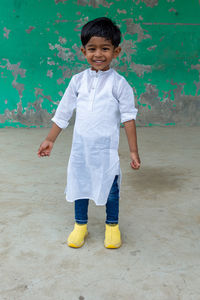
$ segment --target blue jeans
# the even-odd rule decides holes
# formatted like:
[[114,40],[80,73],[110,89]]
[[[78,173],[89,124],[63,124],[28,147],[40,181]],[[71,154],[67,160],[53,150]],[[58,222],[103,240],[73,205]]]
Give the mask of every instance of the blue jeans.
[[[118,224],[119,208],[119,190],[117,181],[118,179],[118,174],[115,178],[113,183],[107,200],[106,207],[106,224]],[[79,200],[75,200],[75,219],[76,223],[81,224],[87,224],[88,220],[88,209],[89,199],[77,199]]]

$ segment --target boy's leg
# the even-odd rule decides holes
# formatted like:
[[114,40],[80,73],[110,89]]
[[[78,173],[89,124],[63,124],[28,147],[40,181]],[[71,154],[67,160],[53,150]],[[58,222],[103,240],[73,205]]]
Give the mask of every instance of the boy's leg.
[[104,246],[107,248],[119,248],[121,245],[121,235],[119,229],[118,223],[119,211],[119,193],[118,180],[118,176],[116,176],[110,191],[106,205],[106,226],[105,237]]
[[82,246],[83,246],[85,239],[88,233],[87,229],[88,213],[88,209],[89,199],[80,199],[75,201],[75,206],[74,204],[75,210],[75,225],[73,230],[69,236],[68,239],[68,246],[75,248],[79,248]]
[[118,181],[118,174],[115,178],[113,183],[107,200],[106,207],[106,224],[118,224],[119,212],[119,191],[118,184],[117,179]]
[[77,224],[87,224],[88,220],[88,209],[89,199],[77,199],[79,200],[75,200],[75,206],[74,204],[75,214],[75,220]]

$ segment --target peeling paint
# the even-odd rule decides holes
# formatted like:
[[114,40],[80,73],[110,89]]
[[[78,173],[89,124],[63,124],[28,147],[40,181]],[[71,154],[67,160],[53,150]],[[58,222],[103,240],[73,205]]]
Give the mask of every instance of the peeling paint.
[[137,48],[135,44],[136,43],[131,40],[125,40],[124,38],[122,46],[122,52],[120,57],[124,55],[125,53],[126,57],[126,60],[129,64],[132,60],[132,55],[137,53]]
[[142,126],[176,124],[200,125],[200,68],[199,45],[199,1],[195,1],[188,12],[186,3],[173,0],[160,1],[156,0],[127,0],[123,1],[85,0],[70,1],[60,0],[49,1],[47,7],[45,1],[23,0],[14,0],[9,9],[11,13],[6,13],[4,0],[0,2],[1,17],[3,32],[0,38],[1,45],[0,76],[0,127],[9,126],[49,126],[51,118],[63,94],[72,75],[86,69],[88,65],[80,49],[80,35],[81,27],[88,21],[100,16],[109,16],[119,25],[122,31],[122,50],[119,57],[113,60],[111,66],[126,78],[133,87],[137,106],[139,110],[137,124]]
[[13,88],[14,88],[18,91],[20,99],[22,96],[22,95],[24,88],[24,84],[19,83],[17,80],[19,75],[23,78],[25,77],[26,70],[21,68],[19,68],[21,63],[20,62],[16,64],[11,64],[8,59],[3,59],[3,61],[7,61],[7,64],[3,66],[4,65],[0,65],[0,68],[5,68],[10,71],[12,71],[12,76],[13,74],[14,79],[12,83]]
[[131,67],[133,71],[134,72],[138,75],[136,76],[143,77],[145,72],[147,73],[151,73],[152,72],[152,68],[151,65],[147,65],[137,64],[133,62],[131,63]]
[[52,70],[48,70],[47,72],[47,76],[51,78],[53,77],[53,71]]
[[60,3],[64,3],[69,0],[55,0],[56,5],[57,4]]
[[17,90],[19,94],[20,99],[22,96],[22,94],[24,90],[24,84],[22,84],[18,83],[15,79],[12,83],[12,85],[16,90],[17,88]]
[[127,14],[127,12],[124,8],[123,10],[118,9],[117,12],[120,14]]
[[28,34],[33,30],[36,28],[33,26],[29,26],[29,27],[26,31]]
[[[200,64],[197,63],[196,65],[191,65],[191,69],[193,70],[197,70],[199,73],[199,81],[196,81],[195,79],[194,83],[196,87],[196,91],[195,96],[197,96],[200,90]],[[199,61],[200,63],[200,58]]]
[[69,23],[69,21],[65,19],[62,20],[58,19],[60,20],[55,20],[54,23],[54,25],[60,23]]
[[151,51],[156,49],[157,45],[153,45],[153,46],[147,48],[148,51]]
[[[200,97],[192,96],[188,96],[184,94],[184,84],[180,84],[172,82],[172,84],[177,85],[177,88],[173,90],[175,97],[174,101],[170,101],[170,96],[166,98],[161,102],[161,98],[158,96],[159,92],[156,86],[149,84],[145,84],[146,88],[145,93],[142,93],[139,102],[141,103],[140,107],[140,113],[143,117],[143,122],[146,124],[158,124],[157,117],[158,111],[162,117],[164,124],[172,124],[170,123],[182,125],[188,123],[191,125],[196,125],[196,120],[200,118]],[[149,110],[148,104],[154,103],[153,104],[152,108]],[[167,94],[170,95],[171,91],[168,91]],[[142,105],[144,102],[145,106]],[[187,112],[190,111],[190,114]]]
[[35,96],[37,101],[38,97],[40,101],[42,95],[42,99],[46,99],[52,103],[57,105],[59,103],[52,100],[51,96],[47,95],[44,95],[43,90],[44,89],[39,88],[35,88]]
[[104,7],[110,8],[110,7],[113,3],[114,2],[110,2],[103,0],[78,0],[77,3],[78,5],[85,6],[92,6],[94,8],[99,8],[100,4],[101,5]]
[[4,123],[5,122],[9,120],[13,121],[13,125],[16,123],[20,123],[28,127],[33,125],[39,126],[43,125],[44,126],[50,126],[50,120],[52,117],[54,113],[50,114],[45,110],[41,108],[41,103],[37,102],[31,103],[27,108],[26,107],[24,113],[21,102],[20,101],[17,105],[17,109],[11,111],[7,109],[4,115],[0,115],[0,122]]
[[[191,68],[192,70],[195,69],[199,71],[200,71],[200,64],[195,64],[197,65],[191,65]],[[199,59],[199,61],[200,61],[200,60]]]
[[200,79],[197,83],[197,81],[194,81],[194,86],[195,84],[196,88],[195,96],[199,96],[198,95],[200,91]]
[[64,66],[59,66],[59,69],[63,70],[62,71],[62,77],[57,79],[57,83],[58,85],[63,84],[65,84],[65,79],[67,78],[71,78],[71,77],[73,73],[72,74],[72,69],[68,68],[70,67]]
[[10,30],[5,27],[2,29],[6,32],[3,34],[4,37],[8,39],[9,38],[9,34],[11,30]]
[[[49,64],[49,65],[55,65],[56,64],[55,61],[51,60],[51,58],[49,57],[47,59],[48,59],[47,64]],[[50,60],[51,60],[51,61]]]
[[151,23],[152,22],[145,22],[141,24],[146,25],[171,25],[175,26],[173,25],[178,26],[200,26],[200,23],[170,23],[158,22],[160,23],[155,22]]
[[69,48],[65,48],[58,44],[52,45],[50,42],[49,44],[49,48],[50,50],[54,50],[57,49],[58,51],[57,56],[63,60],[64,61],[72,60],[74,59],[74,55],[70,50]]
[[137,42],[141,42],[144,39],[150,39],[152,38],[151,35],[147,34],[144,34],[145,29],[142,29],[141,25],[139,23],[135,23],[134,24],[133,19],[126,19],[125,21],[127,26],[127,30],[126,33],[128,34],[135,35],[133,34],[138,34],[138,37]]
[[172,11],[176,13],[178,11],[176,9],[172,7],[172,8],[167,11],[171,12],[172,12]]
[[66,44],[67,41],[65,37],[61,37],[61,35],[59,38],[59,42],[62,44]]
[[153,8],[153,7],[158,5],[158,0],[137,0],[136,5],[137,3],[137,5],[141,3],[139,2],[143,2],[147,5],[146,6]]

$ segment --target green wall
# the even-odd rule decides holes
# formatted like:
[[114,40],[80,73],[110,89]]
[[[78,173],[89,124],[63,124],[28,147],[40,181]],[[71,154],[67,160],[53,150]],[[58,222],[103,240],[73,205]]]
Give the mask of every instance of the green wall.
[[50,126],[50,120],[72,75],[88,67],[86,62],[80,51],[80,31],[83,24],[92,19],[101,16],[107,16],[113,19],[120,27],[123,34],[123,50],[120,57],[113,63],[113,67],[121,74],[125,76],[134,89],[136,104],[139,109],[137,124],[141,126],[164,125],[200,125],[200,0],[194,0],[190,2],[184,0],[142,0],[128,1],[82,0],[75,1],[65,0],[0,0],[0,22],[1,26],[0,43],[0,127],[31,127]]

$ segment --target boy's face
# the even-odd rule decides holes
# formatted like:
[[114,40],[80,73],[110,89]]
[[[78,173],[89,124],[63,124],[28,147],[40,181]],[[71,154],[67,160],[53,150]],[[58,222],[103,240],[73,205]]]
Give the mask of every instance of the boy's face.
[[121,51],[121,47],[116,47],[115,49],[110,40],[106,40],[106,39],[102,37],[98,37],[94,36],[88,42],[85,46],[86,47],[81,47],[81,50],[88,62],[91,66],[92,70],[100,71],[98,70],[104,71],[108,70],[111,62],[112,62],[112,59],[117,57]]

